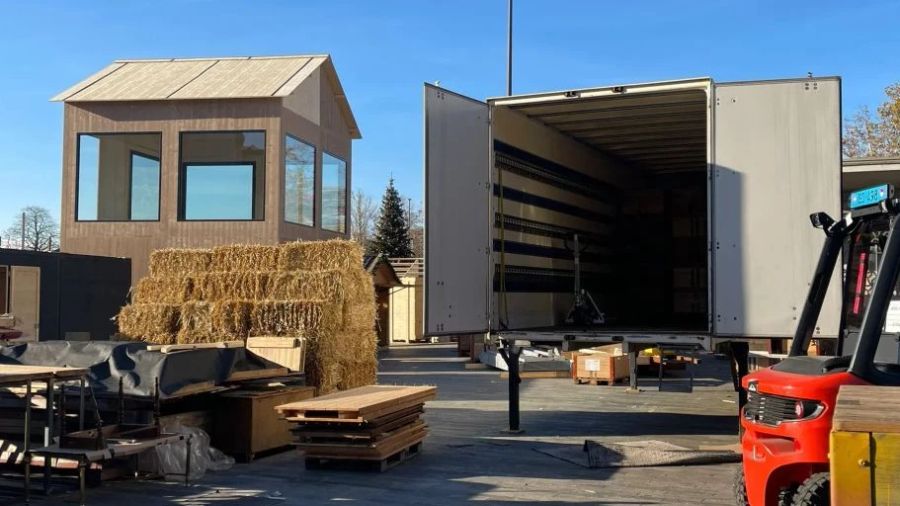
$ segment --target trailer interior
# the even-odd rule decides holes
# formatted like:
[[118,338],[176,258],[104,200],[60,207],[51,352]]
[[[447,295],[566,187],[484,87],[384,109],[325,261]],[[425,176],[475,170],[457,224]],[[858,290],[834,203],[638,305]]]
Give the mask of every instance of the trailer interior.
[[702,332],[709,331],[708,275],[708,81],[698,81],[691,86],[652,90],[619,89],[491,99],[493,150],[495,328],[549,330],[567,326],[567,316],[574,299],[574,235],[578,234],[581,251],[581,282],[607,320],[593,329]]

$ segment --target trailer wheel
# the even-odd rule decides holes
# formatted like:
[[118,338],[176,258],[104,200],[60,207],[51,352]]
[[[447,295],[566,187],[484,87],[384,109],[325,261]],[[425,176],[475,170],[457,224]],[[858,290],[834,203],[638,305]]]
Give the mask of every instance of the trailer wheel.
[[821,472],[812,475],[801,484],[794,496],[793,502],[793,506],[826,506],[830,505],[830,477],[828,472]]
[[738,467],[733,480],[733,490],[735,498],[735,502],[736,506],[749,506],[744,474],[742,465]]

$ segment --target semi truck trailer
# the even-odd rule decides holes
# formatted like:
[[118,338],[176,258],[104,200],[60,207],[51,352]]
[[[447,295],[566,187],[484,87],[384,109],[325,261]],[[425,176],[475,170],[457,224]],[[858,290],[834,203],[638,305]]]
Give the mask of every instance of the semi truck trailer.
[[[744,82],[722,82],[701,78],[518,95],[476,100],[427,83],[424,90],[425,248],[425,335],[483,334],[545,342],[577,340],[692,343],[708,348],[714,339],[791,338],[816,266],[822,238],[807,222],[811,211],[841,214],[841,83],[838,77],[805,78]],[[835,272],[813,337],[836,338],[840,311],[840,272]],[[587,301],[601,314],[587,319],[572,308]]]

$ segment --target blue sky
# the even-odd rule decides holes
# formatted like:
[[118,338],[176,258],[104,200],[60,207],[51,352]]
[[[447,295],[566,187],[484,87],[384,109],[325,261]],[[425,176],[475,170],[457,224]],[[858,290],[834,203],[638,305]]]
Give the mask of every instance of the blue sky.
[[[456,0],[452,2],[417,0],[226,1],[222,0],[27,2],[6,0],[0,18],[0,97],[0,186],[5,190],[0,201],[0,231],[23,205],[43,205],[58,215],[60,203],[62,105],[48,102],[48,98],[118,58],[222,56],[331,53],[364,136],[354,144],[353,186],[378,197],[392,173],[402,194],[420,201],[422,192],[422,82],[440,81],[444,87],[478,98],[501,95],[505,89],[505,0]],[[516,0],[514,92],[531,92],[709,75],[719,81],[766,79],[814,74],[843,76],[843,111],[847,117],[864,104],[873,108],[883,100],[883,88],[900,80],[900,32],[892,27],[900,17],[900,2],[848,1],[785,2],[681,1]]]

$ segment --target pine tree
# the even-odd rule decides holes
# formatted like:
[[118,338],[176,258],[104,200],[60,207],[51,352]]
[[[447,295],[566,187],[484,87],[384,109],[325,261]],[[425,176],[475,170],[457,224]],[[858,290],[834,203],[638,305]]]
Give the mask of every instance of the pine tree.
[[375,236],[370,240],[368,254],[382,254],[394,258],[407,258],[413,255],[411,244],[409,226],[400,196],[394,185],[393,177],[391,178],[383,196],[380,213],[376,227]]

